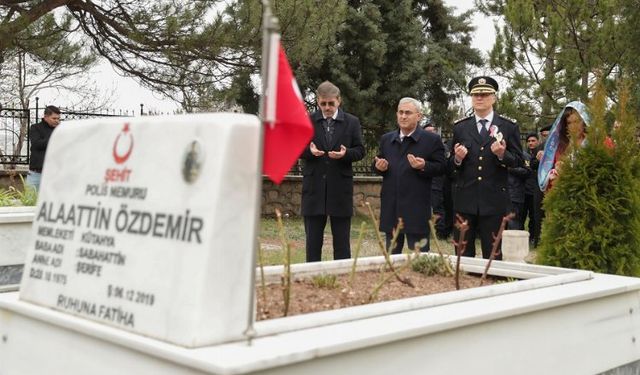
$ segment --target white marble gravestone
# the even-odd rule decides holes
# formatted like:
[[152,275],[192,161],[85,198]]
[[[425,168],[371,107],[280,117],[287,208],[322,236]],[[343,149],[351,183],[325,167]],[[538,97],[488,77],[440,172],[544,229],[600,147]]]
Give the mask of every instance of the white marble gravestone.
[[64,123],[55,131],[48,147],[40,192],[20,292],[22,300],[183,346],[194,347],[241,338],[248,321],[252,258],[259,169],[259,120],[254,116],[238,114],[200,114],[195,115],[86,120]]

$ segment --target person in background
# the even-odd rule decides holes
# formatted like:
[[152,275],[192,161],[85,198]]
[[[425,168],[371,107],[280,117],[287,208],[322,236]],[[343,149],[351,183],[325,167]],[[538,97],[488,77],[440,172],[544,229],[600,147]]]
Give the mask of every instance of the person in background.
[[511,201],[511,207],[510,211],[514,216],[509,222],[506,229],[515,230],[524,230],[525,183],[531,173],[529,166],[529,158],[527,154],[523,153],[524,164],[525,165],[513,168],[508,168],[508,181],[509,193]]
[[533,247],[537,246],[539,240],[540,230],[540,226],[538,221],[540,214],[536,211],[541,210],[541,199],[536,199],[536,195],[539,191],[537,183],[537,173],[539,161],[536,156],[539,150],[539,140],[537,133],[528,133],[526,140],[526,149],[523,154],[525,166],[529,168],[530,172],[525,182],[525,188],[524,211],[522,216],[523,224],[528,220],[527,230],[530,232],[530,243]]
[[545,192],[551,189],[555,180],[558,178],[561,172],[562,161],[560,160],[570,146],[573,136],[577,137],[576,142],[581,145],[586,141],[586,130],[589,125],[590,119],[586,106],[582,102],[574,101],[566,105],[556,118],[545,144],[538,170],[538,182],[540,190]]
[[[381,193],[381,208],[379,230],[386,234],[386,246],[394,255],[402,252],[405,236],[409,249],[414,250],[417,244],[424,241],[419,251],[429,251],[429,228],[428,221],[431,216],[431,190],[432,178],[443,174],[446,165],[442,140],[438,135],[427,131],[418,126],[422,116],[422,104],[414,98],[401,98],[397,108],[397,119],[398,129],[385,134],[381,137],[378,155],[374,158],[373,171],[383,177]],[[402,219],[403,225],[396,239],[395,246],[391,248],[394,231],[398,229],[399,219]]]
[[[432,214],[436,216],[435,226],[437,238],[446,238],[448,235],[446,231],[446,224],[447,212],[446,208],[445,197],[451,198],[450,191],[449,194],[444,194],[448,184],[449,190],[451,185],[446,183],[447,176],[443,174],[432,178],[431,200]],[[425,121],[424,128],[427,131],[441,136],[434,122],[430,118]],[[445,148],[445,158],[448,157],[447,145],[443,141],[443,145]],[[449,212],[449,216],[453,213]]]
[[540,129],[539,134],[540,132],[540,136],[539,143],[542,145],[544,145],[549,134],[552,126],[551,124]]
[[46,152],[50,138],[54,130],[60,123],[60,118],[61,112],[58,107],[51,105],[45,108],[42,120],[38,123],[31,125],[29,134],[30,148],[30,157],[29,170],[26,181],[27,185],[32,187],[39,192],[41,178]]
[[[498,233],[504,216],[509,212],[510,200],[508,189],[508,169],[522,166],[522,152],[518,126],[512,121],[495,113],[493,107],[497,99],[498,84],[492,77],[480,76],[472,79],[468,85],[471,97],[474,114],[455,123],[452,137],[453,153],[449,160],[449,169],[454,175],[454,211],[466,221],[469,227],[464,239],[467,243],[464,256],[475,257],[476,253],[475,242],[476,236],[480,237],[483,258],[490,258],[494,240],[493,235]],[[457,239],[459,235],[457,229],[453,235]]]
[[303,172],[302,205],[306,238],[306,262],[321,261],[325,225],[329,216],[333,241],[333,259],[345,259],[351,257],[350,246],[350,237],[351,217],[353,213],[353,174],[352,163],[362,159],[365,155],[360,122],[358,118],[340,109],[341,100],[339,88],[330,82],[326,81],[319,85],[316,91],[318,110],[310,115],[314,128],[314,137],[301,156],[304,161]]

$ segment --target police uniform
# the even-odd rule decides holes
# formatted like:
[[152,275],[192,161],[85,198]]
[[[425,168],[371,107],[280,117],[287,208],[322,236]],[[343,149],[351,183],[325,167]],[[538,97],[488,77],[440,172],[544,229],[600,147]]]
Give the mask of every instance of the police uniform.
[[[508,169],[523,166],[519,130],[515,122],[492,111],[485,119],[479,119],[475,114],[458,121],[454,124],[452,143],[454,147],[449,162],[450,171],[455,175],[453,188],[454,202],[454,211],[468,221],[469,227],[466,237],[467,244],[464,256],[475,257],[475,239],[477,235],[481,239],[483,258],[489,258],[493,242],[493,235],[498,232],[503,217],[509,212],[510,202],[508,187]],[[470,94],[482,93],[495,94],[498,88],[497,82],[490,77],[476,77],[469,82]],[[506,149],[501,161],[491,150],[491,144],[501,136],[506,145]],[[467,153],[462,161],[455,160],[455,144],[466,146]],[[484,126],[489,134],[482,134],[480,126]],[[489,122],[483,123],[488,118]],[[460,236],[456,233],[456,239]]]

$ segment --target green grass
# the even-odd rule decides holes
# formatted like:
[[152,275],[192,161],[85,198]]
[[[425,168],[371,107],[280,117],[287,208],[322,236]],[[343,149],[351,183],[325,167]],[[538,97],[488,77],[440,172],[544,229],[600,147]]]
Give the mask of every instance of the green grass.
[[[268,265],[283,264],[284,255],[277,222],[275,218],[268,217],[261,220],[260,243],[263,250],[263,264]],[[300,263],[305,262],[305,235],[303,217],[284,217],[283,221],[286,239],[291,245],[292,252],[291,257],[291,263]],[[351,247],[352,255],[355,254],[356,246],[362,221],[366,223],[366,227],[363,239],[363,245],[360,251],[360,256],[364,256],[381,255],[373,225],[369,218],[361,216],[353,216],[351,226]],[[325,239],[322,256],[322,260],[329,260],[333,259],[332,248],[332,239],[330,225],[328,221],[325,230]]]
[[20,205],[25,206],[34,206],[37,201],[37,191],[31,186],[26,185],[24,180],[22,176],[20,176],[21,182],[22,182],[23,190],[19,190],[12,186],[7,189],[0,189],[0,207],[5,206],[16,206]]

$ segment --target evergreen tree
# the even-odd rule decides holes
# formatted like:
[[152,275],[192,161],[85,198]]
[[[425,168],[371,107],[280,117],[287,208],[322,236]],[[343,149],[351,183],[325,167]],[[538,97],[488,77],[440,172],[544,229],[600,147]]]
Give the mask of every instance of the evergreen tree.
[[[490,56],[491,67],[501,76],[507,78],[510,86],[501,104],[502,112],[526,124],[537,122],[538,127],[548,125],[565,103],[574,100],[586,100],[595,74],[601,74],[612,99],[616,100],[613,80],[620,76],[623,61],[628,52],[621,41],[620,26],[628,16],[622,10],[621,5],[631,3],[635,0],[606,0],[602,1],[580,0],[475,0],[481,11],[488,15],[501,17],[504,22],[497,30],[496,42]],[[503,102],[508,99],[512,101],[508,106]]]
[[620,116],[622,127],[614,136],[615,148],[610,148],[605,144],[606,128],[604,123],[605,109],[605,89],[600,83],[592,102],[592,124],[588,129],[586,146],[571,145],[564,157],[560,176],[544,200],[545,218],[542,229],[541,244],[538,255],[538,263],[563,267],[584,269],[605,273],[635,276],[640,276],[640,164],[638,146],[633,135],[635,126],[625,108],[628,94],[621,95]]
[[472,35],[475,29],[469,22],[473,11],[467,11],[455,17],[451,8],[445,6],[442,0],[415,0],[414,5],[421,17],[423,25],[423,33],[426,38],[426,53],[424,59],[425,91],[426,99],[429,103],[433,121],[439,126],[451,131],[453,122],[457,116],[450,104],[467,91],[468,73],[468,66],[479,66],[483,64],[479,51],[471,47]]
[[343,97],[343,108],[359,117],[363,125],[368,142],[376,145],[380,136],[395,126],[395,112],[399,98],[408,96],[421,98],[420,93],[423,83],[422,64],[424,40],[422,36],[420,23],[413,12],[411,0],[392,1],[384,0],[364,0],[362,1],[350,1],[345,22],[338,30],[336,46],[330,49],[321,69],[316,71],[307,89],[309,94],[322,80],[330,80],[340,87]]

